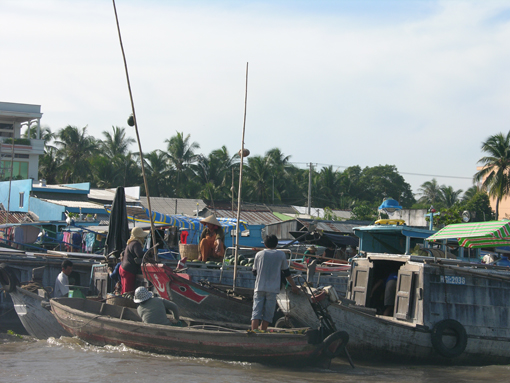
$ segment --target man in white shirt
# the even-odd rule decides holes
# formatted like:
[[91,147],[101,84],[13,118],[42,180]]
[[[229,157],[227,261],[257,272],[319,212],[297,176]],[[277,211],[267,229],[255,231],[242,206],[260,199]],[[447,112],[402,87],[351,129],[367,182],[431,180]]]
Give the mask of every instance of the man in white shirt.
[[278,243],[278,239],[274,234],[266,237],[264,243],[267,249],[261,251],[256,254],[253,267],[253,272],[256,277],[254,292],[252,316],[252,331],[258,329],[260,324],[260,330],[266,330],[273,317],[276,306],[276,297],[280,290],[281,276],[282,271],[286,279],[292,287],[292,292],[299,294],[300,290],[296,285],[290,273],[287,259],[285,253],[280,250],[276,250]]
[[62,263],[62,271],[58,276],[55,283],[54,294],[54,298],[60,297],[67,296],[69,292],[69,282],[68,277],[73,270],[73,263],[69,260],[64,260]]

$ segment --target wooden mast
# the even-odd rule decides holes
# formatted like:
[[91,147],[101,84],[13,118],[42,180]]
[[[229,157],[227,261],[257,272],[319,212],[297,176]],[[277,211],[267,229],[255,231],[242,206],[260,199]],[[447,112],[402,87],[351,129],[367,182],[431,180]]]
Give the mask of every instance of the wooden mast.
[[239,175],[238,198],[237,215],[236,230],[234,267],[233,289],[235,293],[236,288],[237,274],[238,255],[239,245],[239,226],[240,220],[241,198],[242,183],[243,163],[245,151],[244,146],[245,131],[246,119],[247,99],[248,77],[248,63],[247,61],[246,68],[245,94],[244,118],[243,122],[242,143],[240,153],[240,168]]
[[[154,249],[153,253],[155,262],[158,260],[157,251],[157,243],[155,233],[153,216],[151,206],[149,190],[146,176],[144,166],[144,159],[139,135],[135,110],[133,98],[131,89],[130,82],[125,54],[123,46],[120,28],[115,2],[115,0],[112,0],[114,9],[118,33],[120,45],[122,53],[124,64],[128,88],[130,97],[133,121],[133,126],[134,124],[138,144],[141,161],[141,166],[145,189],[148,203],[149,215],[151,227],[151,244]],[[127,121],[130,126],[130,122],[132,121]]]

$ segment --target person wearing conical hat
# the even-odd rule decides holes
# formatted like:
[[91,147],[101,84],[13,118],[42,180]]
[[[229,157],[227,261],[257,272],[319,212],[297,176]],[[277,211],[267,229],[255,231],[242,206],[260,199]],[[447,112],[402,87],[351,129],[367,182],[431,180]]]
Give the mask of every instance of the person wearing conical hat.
[[127,246],[123,252],[121,264],[119,271],[121,278],[121,287],[122,285],[121,293],[123,294],[127,292],[133,292],[135,289],[136,274],[140,273],[140,267],[144,255],[143,246],[148,232],[146,232],[139,227],[134,227],[131,232],[131,235],[127,242]]
[[211,260],[222,261],[225,251],[224,240],[225,238],[223,228],[214,215],[211,215],[199,222],[205,226],[200,236],[199,253],[199,260],[206,262],[206,261]]

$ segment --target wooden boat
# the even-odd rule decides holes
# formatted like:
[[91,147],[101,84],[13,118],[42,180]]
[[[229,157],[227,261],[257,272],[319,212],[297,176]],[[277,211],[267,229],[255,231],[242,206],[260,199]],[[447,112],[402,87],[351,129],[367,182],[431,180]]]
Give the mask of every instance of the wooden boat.
[[[46,257],[33,255],[29,257],[24,254],[9,259],[8,262],[0,264],[0,284],[11,299],[18,318],[28,334],[39,339],[46,339],[50,337],[58,338],[69,334],[63,330],[49,310],[49,298],[48,293],[42,286],[48,286],[52,289],[55,283],[55,279],[61,269],[61,261],[65,258],[55,259],[50,259]],[[74,265],[73,277],[85,281],[90,280],[90,271],[93,266],[90,262],[73,259]],[[71,288],[70,294],[76,296],[82,291],[78,290]],[[26,282],[29,278],[33,282]],[[20,280],[25,282],[20,284]]]
[[338,355],[349,339],[345,332],[334,333],[323,340],[318,330],[303,329],[296,331],[276,329],[266,332],[253,332],[247,328],[219,322],[210,323],[193,320],[185,320],[186,327],[144,324],[135,309],[111,305],[99,302],[73,298],[57,298],[50,301],[52,309],[58,321],[67,331],[85,341],[98,346],[123,344],[129,347],[143,351],[184,356],[202,357],[282,365],[310,365],[323,363]]
[[[321,302],[334,323],[348,332],[350,336],[349,352],[358,359],[393,361],[400,363],[404,361],[415,362],[479,365],[510,363],[510,275],[506,268],[446,259],[436,259],[429,257],[380,254],[370,254],[364,259],[358,259],[354,262],[346,298],[334,303],[325,300]],[[398,272],[394,311],[390,316],[383,316],[376,294],[371,294],[376,281],[392,272]],[[287,316],[309,326],[316,325],[316,320],[306,305],[298,301],[299,297],[288,294],[286,300]]]
[[201,285],[190,280],[189,275],[175,272],[169,267],[164,265],[147,264],[142,267],[144,277],[153,284],[156,293],[163,298],[174,302],[178,305],[182,315],[198,319],[218,321],[224,321],[247,324],[251,322],[252,304],[250,298],[234,297],[229,295],[219,289],[205,285]]
[[71,335],[60,326],[56,319],[45,304],[49,305],[49,301],[34,293],[17,286],[15,290],[9,293],[14,304],[14,307],[19,318],[25,329],[30,335],[39,339],[46,339],[51,337],[58,338]]

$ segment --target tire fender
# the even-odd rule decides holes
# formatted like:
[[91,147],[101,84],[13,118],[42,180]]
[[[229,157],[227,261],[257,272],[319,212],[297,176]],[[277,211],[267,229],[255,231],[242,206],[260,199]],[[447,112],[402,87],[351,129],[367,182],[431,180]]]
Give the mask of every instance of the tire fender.
[[324,356],[330,359],[334,358],[340,355],[340,354],[345,348],[349,340],[349,334],[345,331],[337,331],[325,338],[323,342],[323,348],[322,348]]
[[0,283],[3,287],[6,292],[10,293],[15,291],[16,290],[16,286],[19,285],[19,281],[14,272],[7,264],[3,263],[1,264],[0,265]]
[[[436,323],[431,333],[431,339],[432,345],[435,351],[442,356],[448,358],[452,358],[460,356],[465,351],[467,344],[467,334],[463,325],[458,321],[451,319],[446,319]],[[452,332],[456,335],[456,341],[454,346],[450,348],[445,345],[443,341],[443,336],[445,331]]]

